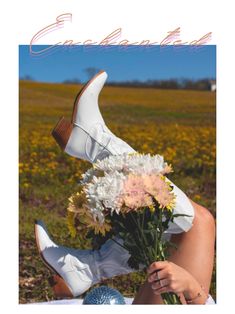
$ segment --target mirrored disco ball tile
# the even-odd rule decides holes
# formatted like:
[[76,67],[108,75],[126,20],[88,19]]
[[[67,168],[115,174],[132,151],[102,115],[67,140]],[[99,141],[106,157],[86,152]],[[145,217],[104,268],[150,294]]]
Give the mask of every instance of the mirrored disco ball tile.
[[95,288],[88,293],[87,294],[83,301],[83,303],[84,305],[89,304],[110,304],[108,305],[126,304],[124,298],[121,293],[117,290],[106,286],[101,286],[96,288]]

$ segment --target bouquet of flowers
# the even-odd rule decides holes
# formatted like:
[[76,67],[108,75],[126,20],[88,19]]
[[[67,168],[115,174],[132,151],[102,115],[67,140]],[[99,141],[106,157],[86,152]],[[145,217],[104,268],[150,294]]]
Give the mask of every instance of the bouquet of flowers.
[[[145,155],[144,154],[125,154],[117,156],[110,156],[100,161],[97,161],[83,176],[80,186],[79,191],[72,195],[69,200],[68,212],[69,224],[71,231],[74,232],[74,226],[79,230],[86,230],[88,236],[92,236],[93,240],[102,239],[106,240],[111,238],[114,242],[117,236],[123,240],[122,244],[115,242],[124,247],[129,252],[131,256],[128,262],[131,267],[137,270],[142,266],[147,267],[155,261],[165,260],[168,256],[168,252],[169,246],[173,245],[171,242],[163,239],[164,232],[168,229],[169,223],[173,221],[176,216],[182,216],[179,214],[174,214],[173,210],[175,202],[175,197],[170,181],[164,176],[172,171],[171,166],[164,162],[163,156],[158,155],[152,156],[149,154]],[[162,297],[166,304],[181,304],[177,295],[172,293],[163,293]]]

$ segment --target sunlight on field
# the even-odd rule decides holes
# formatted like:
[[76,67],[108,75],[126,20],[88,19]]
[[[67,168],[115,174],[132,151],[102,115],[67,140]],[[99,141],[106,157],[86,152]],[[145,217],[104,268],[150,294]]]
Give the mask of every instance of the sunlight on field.
[[[86,248],[88,244],[81,235],[75,239],[70,238],[65,219],[67,199],[76,189],[77,183],[81,175],[89,166],[88,162],[77,160],[60,151],[58,146],[50,134],[52,129],[62,115],[70,118],[74,98],[81,87],[74,85],[51,84],[21,81],[20,86],[20,162],[19,166],[20,180],[20,303],[54,299],[47,281],[50,273],[41,262],[36,251],[33,231],[34,219],[43,219],[54,239],[61,244],[78,248]],[[204,91],[161,90],[111,87],[105,87],[100,97],[100,108],[108,126],[115,134],[123,139],[140,152],[163,155],[166,161],[173,165],[174,172],[169,178],[185,191],[187,195],[195,201],[208,208],[215,214],[215,157],[216,153],[215,138],[215,93]],[[143,274],[133,274],[129,276],[121,276],[107,282],[128,296],[133,295],[143,280]],[[215,296],[215,277],[210,292]]]

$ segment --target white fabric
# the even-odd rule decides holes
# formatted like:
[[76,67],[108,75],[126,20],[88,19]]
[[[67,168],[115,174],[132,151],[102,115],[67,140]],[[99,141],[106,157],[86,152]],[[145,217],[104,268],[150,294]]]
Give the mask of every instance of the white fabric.
[[[63,300],[58,300],[46,302],[34,303],[36,305],[82,305],[83,301],[83,299],[67,299]],[[211,295],[209,295],[207,300],[205,304],[206,305],[214,305],[216,304]],[[124,298],[126,303],[126,305],[131,305],[134,299],[135,298]]]
[[115,242],[116,241],[120,244],[115,243],[113,240],[109,240],[104,243],[99,250],[94,251],[94,258],[96,266],[97,274],[97,282],[101,281],[102,278],[111,278],[115,276],[120,275],[128,274],[134,271],[133,269],[128,266],[128,261],[131,256],[128,251],[119,245],[124,243],[121,239],[115,238]]
[[205,305],[215,305],[216,304],[214,300],[210,294],[209,294],[206,302]]
[[173,192],[176,196],[176,203],[174,208],[173,211],[174,214],[183,214],[188,216],[186,216],[176,217],[173,222],[169,224],[169,227],[166,233],[175,234],[186,232],[191,229],[191,228],[193,224],[194,215],[195,217],[194,209],[189,199],[184,192],[169,180],[168,180],[171,184],[173,187]]
[[[34,303],[34,305],[82,305],[83,301],[83,299],[65,299],[63,300],[58,300],[50,301],[46,302]],[[135,298],[126,298],[124,297],[126,305],[131,305],[134,299]]]

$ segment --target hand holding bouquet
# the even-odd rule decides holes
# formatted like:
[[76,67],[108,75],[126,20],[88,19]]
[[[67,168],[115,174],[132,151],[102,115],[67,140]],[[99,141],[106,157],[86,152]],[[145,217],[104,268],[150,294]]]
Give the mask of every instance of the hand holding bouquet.
[[[164,261],[167,257],[168,247],[174,244],[163,239],[164,232],[168,229],[169,223],[173,221],[176,216],[184,216],[180,214],[174,214],[173,210],[175,202],[175,196],[169,181],[165,176],[173,170],[160,155],[125,154],[117,156],[111,156],[95,163],[83,176],[79,192],[72,195],[69,200],[69,218],[76,222],[77,229],[84,229],[95,237],[101,236],[106,239],[112,238],[114,242],[117,236],[123,240],[121,245],[130,253],[129,265],[137,270],[141,267],[147,267],[155,261]],[[162,296],[166,304],[181,304],[178,296],[172,293],[164,293]],[[70,222],[70,228],[74,227]]]

